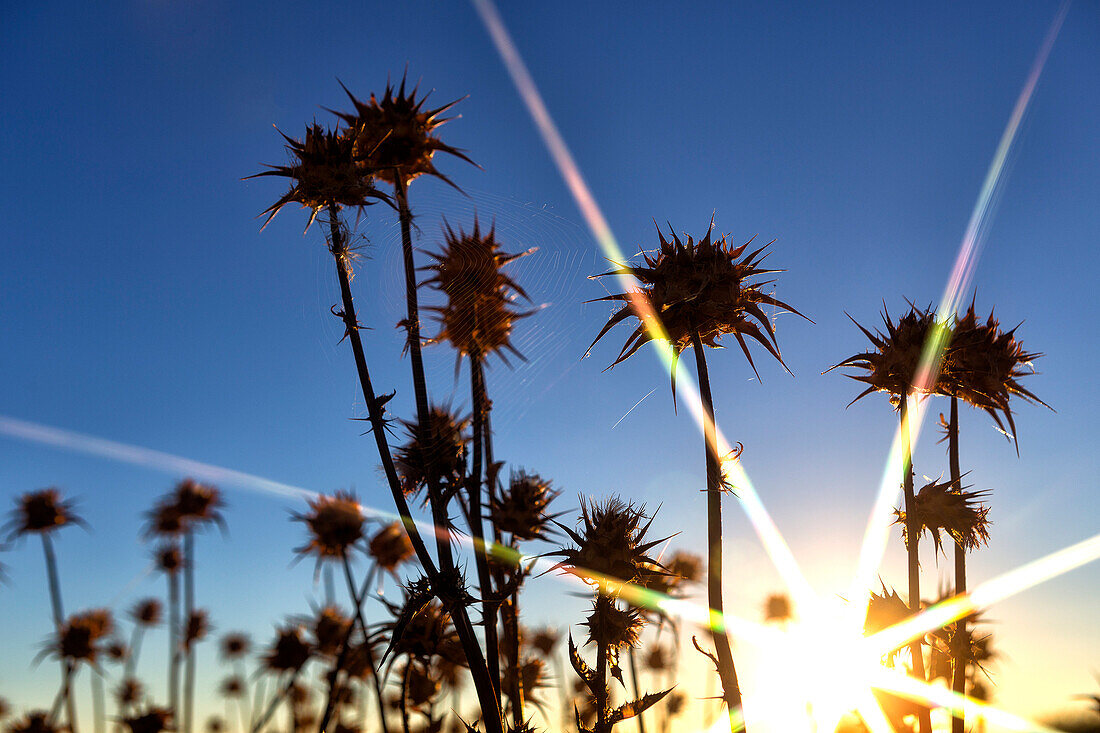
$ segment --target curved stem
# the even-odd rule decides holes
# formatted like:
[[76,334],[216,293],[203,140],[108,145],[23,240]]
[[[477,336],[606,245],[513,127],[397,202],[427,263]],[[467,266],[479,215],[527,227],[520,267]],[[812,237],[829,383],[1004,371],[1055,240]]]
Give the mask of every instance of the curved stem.
[[482,618],[486,644],[486,658],[490,677],[493,681],[499,700],[501,675],[500,671],[496,601],[488,561],[488,549],[485,541],[482,517],[482,477],[483,473],[482,450],[485,441],[483,428],[486,409],[486,398],[480,356],[471,354],[469,360],[473,414],[472,464],[468,480],[469,522],[475,550],[475,561],[482,599]]
[[[56,638],[59,642],[64,624],[64,614],[56,556],[53,547],[52,541],[47,533],[43,532],[41,536],[45,558]],[[76,733],[75,702],[72,697],[71,684],[73,669],[69,661],[63,658],[60,660],[62,675],[62,695],[66,708],[66,713],[72,733]],[[50,720],[56,717],[56,713],[51,713]]]
[[400,696],[400,703],[403,731],[403,733],[410,733],[410,723],[408,709],[408,688],[410,680],[413,661],[411,658],[406,661],[406,665],[403,673]]
[[[329,206],[331,241],[341,292],[344,322],[353,353],[362,390],[379,454],[395,504],[422,568],[435,588],[440,577],[439,570],[429,553],[409,510],[385,436],[385,422],[382,410],[372,386],[359,332],[350,285],[347,243],[340,228],[337,205]],[[478,641],[462,600],[446,599],[445,608],[454,618],[455,628],[467,657],[488,733],[503,733],[500,706]],[[448,532],[438,532],[437,546],[444,571],[454,571]],[[447,527],[445,513],[439,502],[432,499],[433,521],[440,527]]]
[[[908,585],[909,607],[912,614],[917,614],[921,611],[919,554],[919,533],[920,529],[914,509],[914,486],[912,460],[912,449],[910,433],[907,395],[902,395],[899,409],[903,459],[903,488],[906,518],[905,524],[908,565]],[[924,664],[921,637],[911,641],[910,650],[912,662],[912,675],[922,681],[926,678]],[[918,714],[920,733],[931,733],[930,715],[928,709],[921,707]]]
[[[952,682],[952,691],[965,695],[967,662],[969,647],[969,639],[966,616],[956,620],[954,659]],[[951,396],[950,415],[948,430],[950,474],[953,490],[962,491],[959,451],[958,402],[957,396]],[[955,592],[959,596],[967,591],[966,565],[966,551],[962,543],[956,542],[954,552]],[[960,708],[952,720],[952,733],[965,733],[965,712]]]
[[[713,404],[706,361],[698,331],[692,331],[692,343],[695,354],[700,396],[705,416],[704,423],[707,483],[708,537],[708,601],[712,618],[721,619],[724,609],[722,590],[723,570],[721,500],[723,488],[718,454]],[[718,663],[718,672],[723,688],[723,698],[726,704],[732,731],[744,729],[740,713],[742,698],[729,640],[721,623],[711,623],[711,634],[715,646]]]

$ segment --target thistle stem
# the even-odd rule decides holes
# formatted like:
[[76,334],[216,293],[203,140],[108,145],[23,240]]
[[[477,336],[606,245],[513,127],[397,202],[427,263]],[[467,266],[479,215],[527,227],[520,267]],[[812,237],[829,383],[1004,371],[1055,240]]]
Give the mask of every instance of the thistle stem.
[[[707,480],[708,538],[708,601],[712,617],[722,618],[724,607],[722,592],[722,526],[721,509],[722,479],[719,461],[714,411],[707,365],[700,337],[697,330],[692,331],[693,349],[695,353],[700,396],[705,416],[705,444]],[[723,688],[723,694],[732,730],[743,730],[745,725],[739,720],[742,697],[729,641],[723,625],[711,623],[711,633],[717,654],[719,675]]]
[[[411,516],[408,504],[401,487],[385,436],[385,420],[371,383],[356,318],[350,284],[347,244],[340,228],[337,205],[329,206],[331,241],[341,292],[344,322],[352,349],[375,440],[395,505],[422,567],[437,591],[440,574]],[[455,628],[464,649],[481,705],[488,733],[503,733],[499,701],[490,678],[484,657],[461,599],[441,599],[455,622]],[[445,570],[452,571],[454,567],[448,538],[441,536],[438,541],[440,560]],[[442,508],[433,500],[433,519],[440,527],[447,517],[439,517]]]
[[[594,691],[596,699],[597,715],[596,731],[608,731],[607,714],[609,692],[607,683],[608,646],[602,639],[596,639],[597,645],[596,680],[597,684]],[[601,593],[597,593],[596,605],[613,603],[608,597]],[[598,615],[601,609],[597,608]]]
[[471,353],[470,358],[471,397],[473,405],[473,418],[472,463],[470,474],[468,478],[469,516],[470,529],[474,539],[475,559],[482,599],[482,613],[489,675],[493,681],[498,699],[501,691],[496,601],[488,561],[488,548],[485,541],[482,517],[483,510],[482,501],[482,449],[485,442],[483,429],[487,403],[480,356]]
[[410,733],[410,723],[408,709],[408,688],[410,680],[413,661],[411,658],[406,661],[406,665],[403,674],[401,688],[401,715],[402,719],[403,733]]
[[518,586],[508,601],[508,606],[504,616],[506,623],[506,633],[509,639],[510,658],[509,662],[514,672],[510,694],[512,701],[513,723],[517,729],[521,727],[525,719],[524,707],[525,703],[525,693],[523,686],[522,671],[520,667],[520,645],[518,617]]
[[168,590],[169,622],[168,687],[169,709],[174,717],[179,716],[179,679],[179,582],[178,571],[171,571],[167,573]]
[[295,669],[292,673],[288,681],[281,691],[279,691],[271,701],[260,719],[253,724],[252,733],[258,733],[270,720],[278,706],[289,693],[296,681],[300,671]]
[[[956,621],[954,659],[952,682],[952,690],[959,694],[965,694],[967,657],[969,649],[969,637],[965,615]],[[951,396],[950,416],[948,428],[949,460],[952,486],[955,491],[962,491],[959,451],[958,403],[957,396]],[[966,567],[966,551],[962,543],[956,541],[954,551],[955,595],[964,594],[967,590]],[[952,733],[965,733],[965,712],[960,709],[952,720]]]
[[[55,634],[59,643],[64,623],[64,614],[56,556],[51,539],[47,533],[43,532],[41,536],[45,558],[52,611],[55,627]],[[76,733],[75,704],[71,692],[71,679],[73,672],[72,664],[67,660],[61,657],[62,685],[62,690],[66,708],[66,713],[72,733]],[[54,718],[55,714],[51,713],[50,720]]]
[[[921,611],[919,553],[919,533],[920,529],[914,509],[914,486],[912,460],[912,450],[909,421],[908,394],[903,394],[901,398],[899,410],[903,461],[903,485],[906,519],[905,524],[908,565],[908,584],[909,606],[912,615]],[[911,642],[912,675],[922,681],[926,680],[921,640],[917,638]],[[932,733],[929,709],[921,707],[918,714],[920,733]]]
[[[192,529],[188,529],[185,533],[183,538],[184,550],[184,613],[185,623],[190,623],[191,616],[194,611],[195,582],[194,573],[194,537]],[[185,665],[183,687],[183,702],[184,708],[182,733],[192,733],[193,727],[193,705],[195,678],[195,653],[194,644],[188,642],[185,646],[186,661]]]
[[104,733],[105,725],[105,710],[106,706],[103,680],[99,672],[93,669],[91,675],[92,700],[93,708],[93,724],[95,733]]
[[419,424],[425,426],[428,414],[428,403],[426,382],[422,360],[416,277],[411,234],[411,211],[408,204],[407,184],[400,170],[395,170],[395,196],[398,206],[402,240],[403,261],[405,274],[408,342]]
[[[628,647],[628,659],[632,683],[633,699],[637,700],[641,698],[639,677],[634,647]],[[643,717],[645,710],[636,715],[639,733],[646,733]]]

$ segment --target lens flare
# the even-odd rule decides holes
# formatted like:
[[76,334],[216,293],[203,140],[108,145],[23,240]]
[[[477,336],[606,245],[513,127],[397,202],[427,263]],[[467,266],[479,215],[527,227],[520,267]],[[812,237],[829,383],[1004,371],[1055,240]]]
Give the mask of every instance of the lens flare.
[[899,492],[899,478],[903,473],[907,450],[916,445],[928,400],[916,398],[931,388],[938,373],[949,333],[944,325],[952,322],[963,299],[969,289],[987,231],[991,206],[1004,180],[1005,165],[1046,63],[1070,6],[1069,0],[1064,0],[1046,34],[998,144],[970,217],[945,291],[937,309],[938,327],[933,329],[923,349],[912,393],[908,396],[907,411],[910,446],[903,445],[904,428],[900,425],[895,433],[866,530],[854,579],[849,592],[850,599],[867,598],[886,547],[892,521],[892,511]]
[[[624,264],[627,260],[543,101],[535,83],[508,32],[492,0],[471,0],[478,13],[552,157],[595,239],[609,260]],[[813,599],[813,592],[803,575],[789,547],[770,517],[738,459],[724,461],[723,468],[758,536],[796,601]],[[618,283],[630,298],[630,306],[651,333],[659,359],[669,373],[676,368],[673,351],[661,321],[640,292],[639,283],[630,274],[617,274]],[[710,420],[703,410],[695,382],[685,371],[677,375],[677,384],[686,396],[685,402],[704,436],[709,434]],[[731,446],[720,429],[715,428],[716,444],[709,447],[717,456],[728,456],[731,452]]]

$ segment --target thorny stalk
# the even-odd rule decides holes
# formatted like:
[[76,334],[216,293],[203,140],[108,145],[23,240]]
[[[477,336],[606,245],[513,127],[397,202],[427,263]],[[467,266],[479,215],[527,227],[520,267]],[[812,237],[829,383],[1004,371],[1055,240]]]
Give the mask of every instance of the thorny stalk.
[[483,477],[482,450],[487,443],[484,438],[484,422],[487,409],[480,355],[470,354],[471,393],[473,406],[472,464],[468,479],[469,523],[475,546],[475,561],[482,598],[483,629],[486,641],[486,656],[490,676],[494,682],[498,699],[500,694],[500,680],[499,645],[497,623],[497,605],[488,562],[488,549],[485,541],[482,514]]
[[[899,410],[903,463],[903,488],[906,517],[905,523],[908,564],[908,590],[910,611],[914,614],[920,613],[920,601],[919,535],[920,527],[915,505],[911,439],[909,421],[909,394],[900,395]],[[912,659],[912,675],[922,681],[926,680],[921,639],[917,638],[910,643],[910,652]],[[931,733],[930,711],[922,706],[918,714],[920,733]]]
[[[957,620],[954,635],[954,661],[952,677],[952,691],[965,695],[967,656],[970,644],[965,615]],[[950,413],[948,429],[949,452],[949,467],[952,486],[955,491],[962,491],[959,451],[958,396],[952,395],[950,399]],[[967,589],[966,566],[966,551],[964,545],[956,538],[954,554],[955,594],[964,594]],[[965,733],[965,712],[960,708],[952,719],[952,733]]]
[[[43,532],[41,535],[47,571],[55,633],[59,640],[64,624],[64,615],[56,557],[51,540],[48,533]],[[76,728],[75,704],[71,692],[71,680],[73,673],[73,664],[62,656],[61,661],[63,697],[71,733],[77,733]],[[50,718],[52,722],[56,717],[56,712],[52,712]]]

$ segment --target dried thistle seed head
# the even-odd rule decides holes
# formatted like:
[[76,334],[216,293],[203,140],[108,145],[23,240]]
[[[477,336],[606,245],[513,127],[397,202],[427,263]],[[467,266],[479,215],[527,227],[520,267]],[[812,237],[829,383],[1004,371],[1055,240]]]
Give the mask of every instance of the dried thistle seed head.
[[[976,501],[987,495],[988,491],[973,492],[954,489],[952,483],[931,481],[920,489],[915,496],[912,511],[920,534],[927,532],[932,536],[937,552],[943,552],[941,532],[945,532],[956,542],[968,550],[976,549],[988,541],[988,507]],[[904,510],[895,509],[895,523],[902,525],[903,538],[908,546],[907,515]]]
[[162,618],[162,604],[157,598],[146,598],[138,601],[132,606],[129,615],[132,621],[136,624],[146,627],[150,627],[158,625]]
[[410,439],[395,453],[395,463],[406,495],[411,495],[425,485],[444,483],[451,485],[459,485],[466,473],[466,431],[469,421],[456,415],[444,406],[434,405],[429,410],[427,424],[423,430],[417,421],[402,421]]
[[167,708],[150,707],[140,715],[122,718],[122,722],[128,727],[131,733],[162,733],[162,731],[173,730],[172,722],[173,716]]
[[410,560],[414,556],[415,551],[406,531],[400,522],[394,522],[385,526],[370,539],[368,550],[378,567],[392,573],[401,565]]
[[70,500],[63,500],[60,490],[54,487],[22,494],[16,501],[16,507],[11,513],[5,527],[8,531],[8,539],[33,533],[47,534],[69,524],[77,524],[86,526],[83,520],[74,513],[74,502]]
[[144,696],[145,692],[143,684],[137,679],[130,677],[121,681],[114,691],[114,696],[117,703],[120,707],[127,707],[136,705],[141,701]]
[[439,315],[441,330],[435,341],[449,341],[460,355],[481,358],[496,352],[504,360],[502,351],[506,349],[522,359],[522,355],[513,347],[510,340],[514,321],[526,314],[511,309],[516,295],[530,301],[524,290],[502,271],[505,264],[528,253],[508,254],[503,252],[495,238],[495,227],[483,234],[475,216],[472,232],[468,233],[460,229],[457,233],[445,221],[445,245],[440,253],[428,253],[436,262],[427,268],[435,274],[422,284],[439,289],[447,298],[446,305],[432,309]]
[[174,501],[170,496],[161,499],[145,514],[146,520],[143,536],[147,539],[157,538],[162,539],[171,539],[179,537],[186,530],[185,521]]
[[87,662],[94,665],[102,651],[98,643],[113,631],[113,620],[108,609],[94,609],[70,616],[48,644],[45,653],[74,662]]
[[[921,310],[911,303],[910,310],[895,323],[885,310],[882,316],[886,331],[872,332],[852,319],[873,344],[873,350],[853,355],[832,367],[828,371],[839,368],[853,368],[866,373],[846,375],[869,386],[848,405],[875,391],[886,392],[894,408],[900,407],[902,396],[913,390],[924,347],[936,330],[949,327],[936,321],[936,314],[930,309]],[[946,379],[940,378],[931,386],[924,389],[925,394],[946,394]]]
[[653,646],[643,660],[645,667],[654,672],[664,672],[671,668],[672,664],[672,659],[670,651],[667,647],[658,644]]
[[361,208],[373,203],[373,199],[389,200],[387,196],[374,187],[374,179],[369,170],[355,161],[355,133],[327,129],[315,123],[306,128],[304,139],[299,141],[280,133],[287,142],[286,148],[291,158],[290,164],[283,166],[266,166],[270,169],[246,178],[277,176],[291,179],[292,188],[262,213],[268,215],[264,227],[287,204],[294,202],[311,211],[306,229],[312,224],[320,211],[329,207],[346,207]]
[[563,559],[554,567],[563,568],[587,581],[598,584],[607,579],[623,582],[635,582],[643,572],[651,573],[654,568],[665,569],[647,552],[662,541],[643,542],[652,520],[642,525],[647,518],[643,507],[638,507],[613,496],[601,503],[581,499],[582,525],[577,532],[557,522],[577,546],[563,549],[555,554]]
[[457,637],[449,615],[438,601],[433,600],[422,606],[418,612],[413,613],[410,604],[419,604],[414,593],[407,599],[405,607],[391,609],[395,616],[395,620],[387,624],[385,628],[390,632],[393,651],[397,656],[405,655],[426,662],[450,647]]
[[199,483],[188,477],[177,484],[170,497],[171,502],[185,525],[199,525],[212,522],[224,526],[224,519],[220,512],[225,504],[220,492],[216,487]]
[[994,420],[1000,430],[1015,439],[1016,432],[1009,399],[1016,395],[1026,401],[1049,406],[1020,384],[1018,379],[1033,373],[1032,362],[1043,355],[1025,351],[1015,336],[1015,328],[1006,332],[1000,331],[999,324],[992,311],[984,324],[978,321],[973,301],[966,313],[955,321],[954,334],[945,359],[950,368],[948,386],[949,391],[963,401],[988,413]]
[[20,719],[7,728],[7,733],[62,733],[62,729],[50,722],[50,715],[48,712],[39,710],[30,712],[26,714]]
[[223,659],[228,660],[233,660],[242,658],[248,654],[251,648],[251,640],[249,636],[242,632],[232,632],[224,635],[221,640],[220,645],[220,653]]
[[905,620],[913,614],[907,605],[894,590],[889,590],[882,584],[882,594],[871,593],[864,625],[864,634],[872,634],[895,625]]
[[334,657],[339,654],[352,624],[352,620],[343,614],[341,610],[333,606],[326,606],[317,610],[313,617],[309,621],[314,641],[314,651],[319,655],[327,657]]
[[686,705],[686,696],[684,693],[674,690],[667,697],[667,710],[670,717],[675,717],[679,715],[683,712]]
[[408,674],[407,699],[410,706],[415,709],[419,709],[428,705],[436,696],[441,688],[439,682],[431,676],[430,672],[426,666],[414,659],[410,659],[406,662]]
[[784,593],[773,593],[768,596],[764,605],[764,618],[766,622],[785,622],[791,620],[793,616],[790,599],[788,595]]
[[531,634],[530,641],[531,647],[544,657],[549,658],[553,652],[561,637],[559,629],[551,627],[542,627]]
[[529,657],[521,661],[518,670],[514,668],[509,664],[505,665],[502,671],[501,687],[510,704],[515,704],[510,691],[514,689],[518,680],[523,697],[527,703],[540,707],[544,702],[538,698],[538,690],[548,687],[546,664],[543,659],[535,657]]
[[157,569],[165,574],[172,575],[179,572],[184,567],[184,561],[179,547],[175,544],[167,544],[159,547],[154,551],[154,563]]
[[224,733],[226,726],[224,718],[217,716],[212,716],[207,720],[205,728],[208,733]]
[[183,645],[185,650],[191,649],[194,644],[204,639],[209,633],[211,629],[208,612],[202,609],[194,609],[188,616],[184,624]]
[[405,184],[424,174],[435,176],[453,186],[452,182],[435,168],[433,158],[436,152],[448,153],[474,164],[463,152],[442,142],[435,134],[436,129],[452,119],[439,117],[461,99],[431,110],[422,109],[428,95],[416,100],[418,86],[407,92],[405,76],[396,90],[388,82],[381,100],[372,93],[368,102],[361,102],[345,89],[355,109],[354,113],[336,113],[349,127],[349,135],[354,137],[356,160],[363,169],[372,173],[382,181],[395,185],[399,175]]
[[612,366],[630,357],[642,346],[653,339],[658,327],[662,326],[677,357],[692,344],[692,334],[698,332],[701,343],[716,348],[723,336],[733,334],[755,373],[755,366],[745,340],[746,336],[758,342],[786,368],[779,351],[772,322],[761,308],[767,306],[802,314],[762,290],[774,280],[758,281],[758,277],[779,272],[761,267],[767,245],[745,254],[748,244],[733,246],[724,236],[712,241],[713,220],[704,238],[697,243],[689,235],[684,243],[670,227],[671,240],[666,240],[658,227],[660,247],[655,256],[643,252],[644,265],[620,264],[609,272],[594,276],[631,275],[642,285],[636,292],[615,294],[594,300],[623,302],[624,306],[613,314],[593,342],[593,346],[613,327],[635,314],[630,302],[637,295],[651,308],[628,338]]
[[292,514],[292,520],[306,523],[309,534],[309,543],[295,549],[298,555],[314,554],[318,560],[342,558],[353,545],[364,536],[364,519],[360,505],[355,496],[349,492],[337,491],[332,496],[320,495],[316,498],[307,500],[309,511],[303,514],[297,513]]
[[223,697],[236,699],[243,697],[245,690],[245,683],[243,678],[238,675],[232,675],[223,679],[219,687],[219,692]]
[[303,630],[301,626],[289,625],[278,629],[276,638],[263,658],[263,662],[266,669],[272,672],[297,671],[310,659],[312,652],[310,645],[303,637]]
[[500,531],[509,532],[515,539],[522,540],[546,539],[546,534],[553,531],[552,522],[553,518],[547,511],[551,501],[560,495],[560,491],[551,488],[551,482],[535,474],[521,470],[512,473],[507,488],[498,493],[494,491],[490,497],[489,518]]
[[375,639],[368,643],[349,644],[343,668],[348,677],[365,680],[375,674],[374,664],[376,660],[380,658],[381,652],[380,648],[385,642],[381,639]]
[[702,576],[702,558],[696,554],[681,550],[677,550],[665,564],[670,574],[679,578],[681,582],[699,582]]
[[616,649],[636,646],[645,622],[640,611],[635,607],[620,608],[610,599],[600,594],[594,602],[592,612],[582,624],[588,628],[588,642]]
[[104,648],[105,655],[112,661],[118,663],[125,661],[129,657],[130,651],[127,645],[119,640],[115,639],[107,643]]

